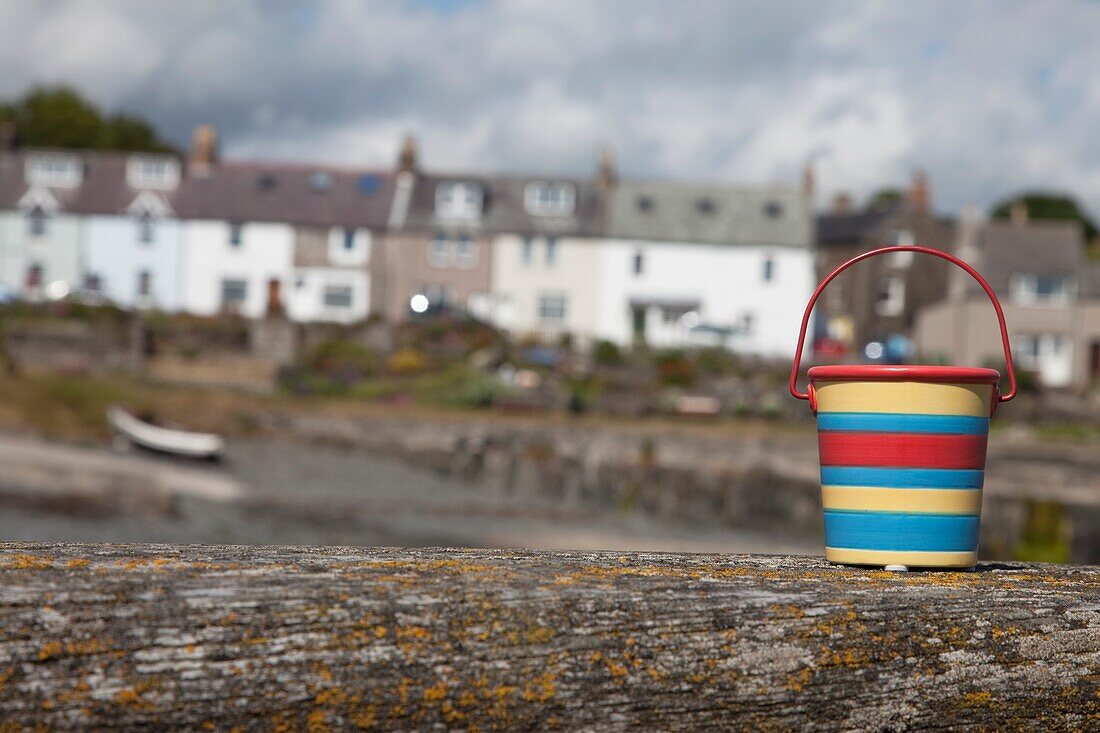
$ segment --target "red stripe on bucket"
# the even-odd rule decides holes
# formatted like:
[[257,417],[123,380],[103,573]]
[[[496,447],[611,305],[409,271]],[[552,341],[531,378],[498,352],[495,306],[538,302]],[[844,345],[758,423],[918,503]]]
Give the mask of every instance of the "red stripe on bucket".
[[915,468],[984,469],[987,439],[985,435],[945,434],[829,432],[819,432],[820,463],[824,466],[882,466]]

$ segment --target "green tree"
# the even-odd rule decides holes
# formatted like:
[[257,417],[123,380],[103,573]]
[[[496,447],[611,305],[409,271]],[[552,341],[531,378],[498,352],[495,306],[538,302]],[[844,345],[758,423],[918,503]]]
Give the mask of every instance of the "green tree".
[[870,209],[882,209],[891,207],[902,202],[904,195],[900,189],[894,188],[881,188],[868,198],[867,207]]
[[1093,242],[1098,232],[1096,225],[1081,209],[1073,197],[1065,194],[1032,192],[1009,198],[995,204],[990,213],[992,219],[1008,219],[1012,206],[1017,201],[1024,203],[1029,220],[1078,221],[1082,226],[1086,241]]
[[96,106],[69,87],[35,87],[21,99],[7,103],[0,103],[0,121],[13,122],[18,142],[24,146],[143,151],[173,152],[175,148],[159,138],[153,127],[143,119],[123,114],[105,116]]

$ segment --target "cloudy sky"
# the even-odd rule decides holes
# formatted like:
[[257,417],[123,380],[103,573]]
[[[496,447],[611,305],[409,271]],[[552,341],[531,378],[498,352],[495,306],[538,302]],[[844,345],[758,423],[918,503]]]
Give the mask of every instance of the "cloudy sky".
[[1023,188],[1070,189],[1094,212],[1100,209],[1100,2],[731,2],[724,0],[332,0],[321,3],[269,0],[147,2],[143,0],[0,0],[0,97],[16,96],[35,83],[68,83],[107,107],[146,115],[172,140],[185,144],[193,124],[208,120],[220,127],[225,155],[390,165],[403,133],[418,135],[426,167],[590,173],[598,148],[610,145],[624,175],[796,183],[804,163],[814,160],[822,199],[841,189],[862,195],[880,186],[903,183],[917,167],[929,171],[938,208],[949,212],[968,202],[984,204]]

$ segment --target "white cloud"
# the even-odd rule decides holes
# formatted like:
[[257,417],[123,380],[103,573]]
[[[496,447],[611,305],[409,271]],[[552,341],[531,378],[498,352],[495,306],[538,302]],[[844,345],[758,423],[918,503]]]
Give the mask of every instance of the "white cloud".
[[194,123],[218,123],[228,153],[389,165],[406,130],[419,134],[427,166],[591,171],[598,144],[612,144],[623,171],[630,175],[795,181],[806,158],[815,157],[821,189],[866,194],[881,185],[900,185],[915,167],[930,172],[939,205],[953,209],[972,199],[984,204],[1023,187],[1073,188],[1088,202],[1100,201],[1100,152],[1094,129],[1100,106],[1100,4],[1081,2],[864,3],[613,0],[475,0],[465,7],[441,14],[424,3],[349,0],[150,3],[133,0],[8,0],[0,5],[0,95],[13,96],[36,82],[71,82],[103,104],[144,114],[182,144]]

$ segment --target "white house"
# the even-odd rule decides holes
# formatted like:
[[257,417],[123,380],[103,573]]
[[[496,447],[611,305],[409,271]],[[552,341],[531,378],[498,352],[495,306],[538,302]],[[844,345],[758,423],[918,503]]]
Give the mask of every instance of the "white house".
[[[111,189],[98,192],[104,203],[99,212],[89,212],[84,217],[80,251],[81,289],[86,292],[96,292],[124,308],[153,308],[169,311],[183,310],[183,277],[184,249],[182,224],[177,218],[170,202],[181,181],[181,163],[176,157],[165,155],[134,154],[107,159],[104,155],[88,166],[98,168],[96,186]],[[114,202],[106,203],[108,193],[114,193]]]
[[53,294],[64,294],[78,285],[80,277],[81,218],[79,214],[81,187],[84,177],[84,165],[80,155],[53,151],[28,151],[0,154],[0,283],[11,293],[34,299]]
[[353,322],[367,317],[378,305],[372,302],[371,271],[375,239],[384,231],[393,194],[392,175],[319,166],[217,161],[209,140],[196,135],[196,149],[174,205],[184,229],[183,309],[196,313],[232,312],[255,318],[271,312],[283,312],[296,321]]
[[504,235],[496,237],[493,281],[496,323],[514,333],[546,336],[566,332],[585,340],[602,339],[625,345],[642,343],[659,347],[719,345],[744,353],[778,357],[793,354],[802,310],[814,286],[809,205],[799,192],[776,187],[739,188],[668,183],[620,182],[609,187],[603,215],[607,224],[586,226],[583,217],[560,236],[542,234]]

